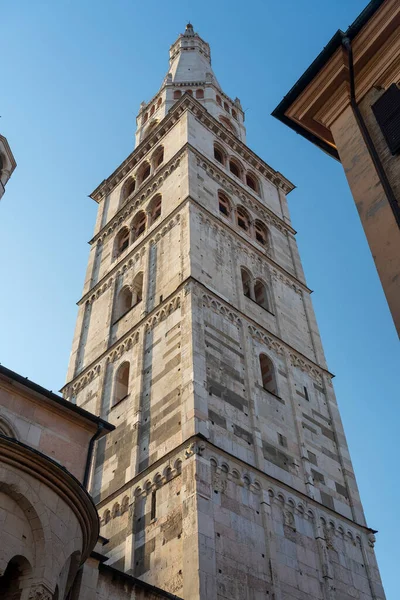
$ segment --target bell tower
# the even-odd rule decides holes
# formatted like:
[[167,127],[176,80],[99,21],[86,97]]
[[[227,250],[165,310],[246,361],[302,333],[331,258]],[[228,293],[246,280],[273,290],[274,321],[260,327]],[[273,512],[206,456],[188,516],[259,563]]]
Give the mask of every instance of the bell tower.
[[189,24],[170,49],[169,70],[158,93],[147,103],[142,103],[137,119],[136,148],[91,195],[98,211],[64,393],[67,399],[115,424],[116,430],[98,442],[89,486],[99,511],[109,564],[186,600],[331,599],[385,599],[374,554],[374,532],[366,525],[340,417],[291,223],[286,198],[294,186],[247,147],[242,105],[224,93],[213,73],[209,46]]

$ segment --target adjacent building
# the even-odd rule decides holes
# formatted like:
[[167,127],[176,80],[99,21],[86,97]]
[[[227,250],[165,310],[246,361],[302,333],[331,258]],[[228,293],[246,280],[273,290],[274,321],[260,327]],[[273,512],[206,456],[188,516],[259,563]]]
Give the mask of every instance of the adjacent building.
[[133,592],[127,583],[139,580],[166,593],[190,600],[334,599],[385,599],[374,553],[375,532],[366,523],[342,424],[289,214],[286,200],[294,185],[254,153],[247,144],[244,114],[239,100],[226,95],[212,70],[209,46],[189,24],[170,49],[170,67],[156,96],[139,108],[135,149],[91,195],[99,208],[76,327],[66,385],[63,389],[65,400],[112,423],[116,428],[97,442],[88,485],[99,512],[105,569],[113,570],[115,578],[93,580],[87,561],[72,591],[72,599],[129,598]]
[[13,172],[16,166],[16,162],[12,153],[10,147],[6,138],[0,134],[0,201],[5,192],[5,187]]
[[345,32],[339,30],[288,93],[272,114],[333,157],[341,161],[372,253],[397,331],[400,335],[400,83],[400,3],[396,0],[373,0]]

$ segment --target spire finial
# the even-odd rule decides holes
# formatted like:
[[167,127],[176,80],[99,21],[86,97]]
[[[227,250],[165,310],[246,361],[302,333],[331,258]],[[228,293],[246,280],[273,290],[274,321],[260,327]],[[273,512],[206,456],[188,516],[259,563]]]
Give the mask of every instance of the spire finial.
[[187,36],[193,36],[195,35],[194,31],[193,26],[189,20],[186,26],[184,35]]

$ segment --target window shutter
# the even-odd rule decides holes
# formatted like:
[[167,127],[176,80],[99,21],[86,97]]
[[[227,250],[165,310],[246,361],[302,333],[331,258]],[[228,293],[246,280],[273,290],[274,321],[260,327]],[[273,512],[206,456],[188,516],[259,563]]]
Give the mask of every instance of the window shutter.
[[372,110],[384,136],[392,155],[399,153],[400,149],[400,90],[394,82],[383,95],[372,106]]

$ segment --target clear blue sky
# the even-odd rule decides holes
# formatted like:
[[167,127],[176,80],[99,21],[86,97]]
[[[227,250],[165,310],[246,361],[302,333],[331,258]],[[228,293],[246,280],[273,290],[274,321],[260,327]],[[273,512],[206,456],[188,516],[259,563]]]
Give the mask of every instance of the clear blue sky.
[[274,168],[286,175],[298,188],[289,195],[291,213],[309,286],[314,289],[313,300],[329,366],[336,375],[335,388],[369,525],[379,530],[376,548],[388,600],[398,600],[398,540],[400,536],[397,501],[399,492],[398,463],[399,411],[398,395],[399,345],[392,321],[341,165],[271,117],[270,113],[338,28],[345,29],[362,10],[367,0],[269,0],[184,2],[175,0],[147,3],[124,0],[22,0],[3,4],[0,40],[1,56],[0,132],[8,138],[18,164],[0,206],[1,314],[0,362],[50,389],[58,390],[64,382],[76,315],[76,301],[80,298],[97,205],[86,196],[132,151],[135,119],[141,100],[149,100],[157,91],[168,68],[168,49],[189,19],[211,46],[214,70],[227,95],[239,97],[246,112],[248,145]]

